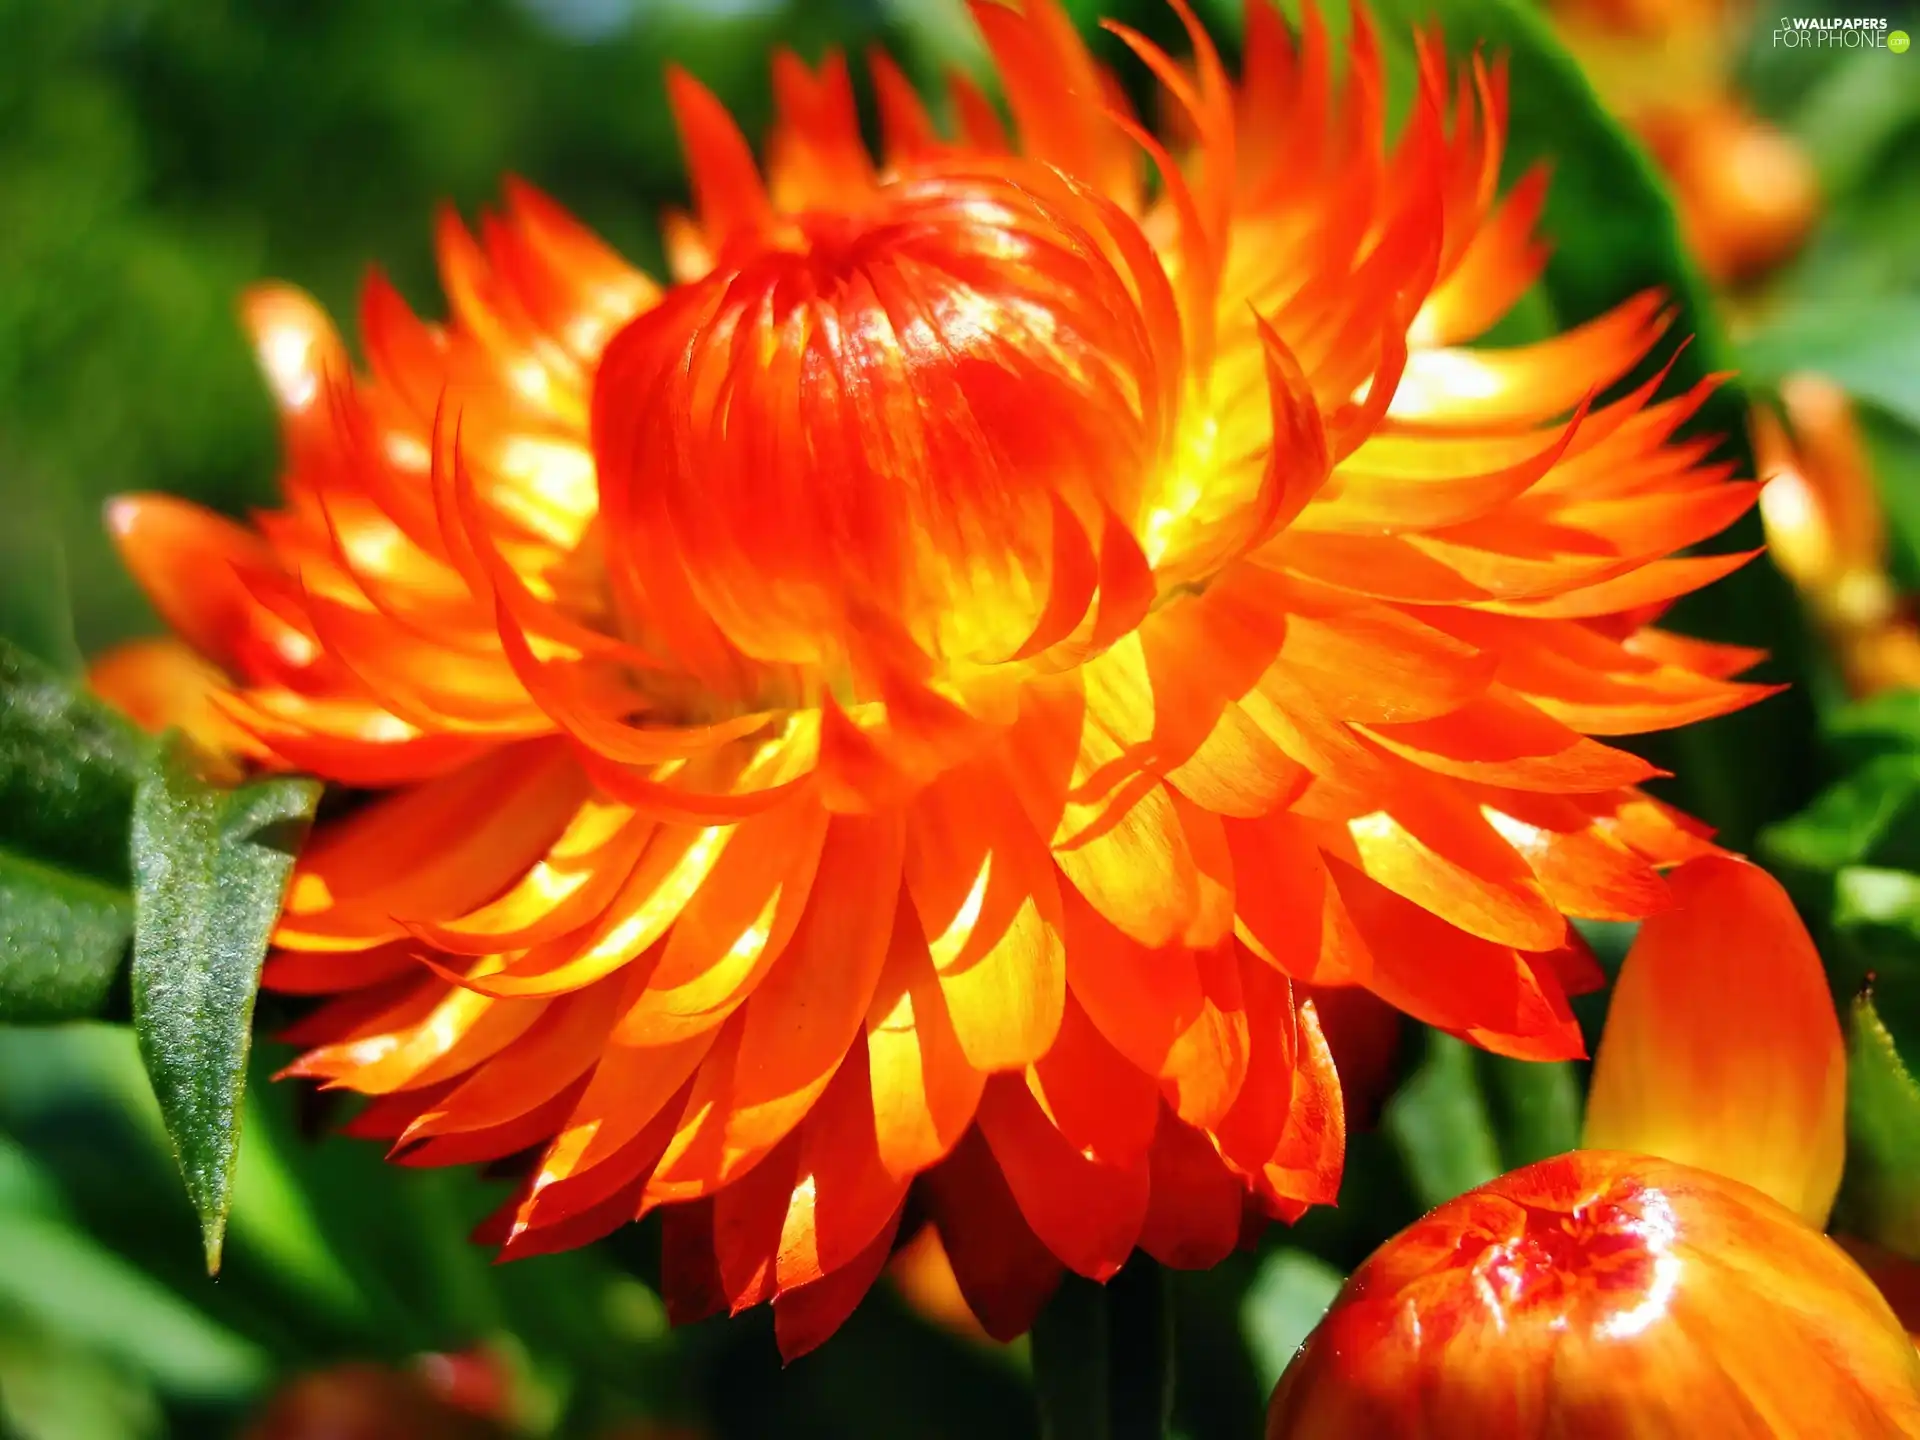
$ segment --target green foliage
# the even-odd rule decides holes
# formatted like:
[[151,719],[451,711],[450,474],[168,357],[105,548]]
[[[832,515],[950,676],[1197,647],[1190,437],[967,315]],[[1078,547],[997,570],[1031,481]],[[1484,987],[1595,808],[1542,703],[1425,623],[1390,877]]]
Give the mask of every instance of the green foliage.
[[1761,856],[1779,868],[1833,939],[1826,953],[1837,991],[1846,998],[1871,975],[1920,970],[1920,695],[1893,693],[1837,711],[1828,722],[1829,747],[1845,767],[1842,777],[1820,794],[1807,809],[1772,826],[1762,837]]
[[164,756],[136,791],[131,831],[134,868],[135,928],[132,970],[133,1025],[201,1225],[209,1269],[218,1270],[230,1199],[254,1009],[263,956],[321,787],[311,781],[276,777],[226,791],[198,777],[188,756],[176,748]]
[[1875,758],[1842,778],[1819,796],[1806,811],[1768,831],[1766,852],[1784,864],[1830,873],[1853,864],[1920,865],[1920,754],[1894,753]]
[[1741,349],[1741,362],[1752,381],[1774,383],[1795,370],[1816,371],[1835,381],[1858,400],[1877,405],[1910,427],[1920,427],[1920,290],[1898,299],[1866,295],[1835,301],[1804,302],[1781,311]]
[[1763,851],[1797,886],[1831,940],[1825,948],[1833,984],[1843,998],[1850,998],[1847,1168],[1836,1213],[1837,1227],[1920,1258],[1920,1093],[1911,1068],[1920,1056],[1920,693],[1890,693],[1837,712],[1829,722],[1829,741],[1850,768],[1806,810],[1767,831]]
[[[1915,145],[1920,142],[1920,95],[1910,58],[1875,49],[1775,49],[1769,42],[1775,16],[1762,14],[1749,32],[1749,51],[1743,59],[1750,93],[1762,113],[1790,133],[1808,152],[1821,184],[1827,212],[1804,252],[1772,284],[1767,299],[1783,301],[1783,316],[1796,315],[1799,306],[1831,303],[1858,311],[1862,303],[1920,295],[1920,255],[1909,239],[1920,216],[1920,168],[1911,163]],[[1878,346],[1897,328],[1897,318],[1880,314],[1853,337],[1862,348]],[[1795,0],[1776,0],[1764,9],[1793,14]],[[1762,336],[1771,323],[1763,318],[1754,328]]]
[[1267,1255],[1242,1302],[1242,1323],[1259,1371],[1262,1391],[1270,1391],[1300,1347],[1331,1305],[1346,1280],[1340,1271],[1310,1252],[1282,1247]]
[[1496,1177],[1503,1169],[1486,1099],[1477,1081],[1471,1048],[1451,1037],[1435,1034],[1429,1036],[1427,1058],[1388,1104],[1382,1123],[1402,1154],[1416,1194],[1425,1208],[1437,1205]]
[[57,1021],[98,1014],[107,1006],[125,958],[131,920],[126,845],[135,782],[145,756],[146,744],[121,718],[0,638],[0,957],[0,1022],[24,1023]]
[[[1899,1045],[1876,1007],[1875,997],[1863,994],[1854,1001],[1851,1014],[1848,1060],[1848,1160],[1837,1216],[1846,1229],[1911,1257],[1920,1258],[1920,1088]],[[1920,1019],[1913,1002],[1920,999],[1920,989],[1907,982],[1901,985],[1908,1023]],[[1912,1039],[1920,1036],[1909,1024],[1904,1032]]]
[[1103,1286],[1069,1274],[1033,1329],[1031,1341],[1042,1440],[1165,1440],[1173,1405],[1172,1314],[1167,1278],[1152,1260],[1138,1254],[1119,1275]]
[[1435,1033],[1428,1036],[1426,1057],[1388,1104],[1382,1123],[1403,1159],[1417,1197],[1427,1207],[1438,1205],[1507,1171],[1574,1149],[1579,1144],[1583,1086],[1572,1062],[1546,1063],[1514,1060],[1485,1053],[1453,1037]]

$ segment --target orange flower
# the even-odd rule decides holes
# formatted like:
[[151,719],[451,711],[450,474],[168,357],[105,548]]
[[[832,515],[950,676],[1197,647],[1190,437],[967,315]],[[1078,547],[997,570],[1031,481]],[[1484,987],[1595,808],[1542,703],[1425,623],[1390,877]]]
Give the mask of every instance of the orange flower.
[[350,1363],[300,1376],[277,1392],[245,1432],[241,1440],[506,1440],[512,1432],[496,1418],[497,1413],[465,1403],[465,1397],[446,1394],[431,1374],[411,1373],[371,1364]]
[[1335,1196],[1344,1142],[1338,1086],[1315,1012],[1294,984],[1363,986],[1413,1015],[1511,1055],[1565,1057],[1581,1049],[1566,990],[1595,980],[1563,917],[1635,918],[1667,903],[1657,867],[1710,849],[1694,825],[1638,792],[1651,767],[1595,740],[1719,715],[1766,692],[1728,679],[1755,657],[1644,628],[1645,617],[1744,557],[1665,558],[1728,525],[1754,497],[1676,433],[1706,392],[1654,402],[1655,381],[1597,403],[1659,343],[1666,316],[1649,295],[1553,340],[1504,351],[1464,348],[1538,278],[1541,176],[1496,194],[1506,102],[1497,67],[1452,77],[1431,45],[1407,133],[1385,145],[1379,49],[1362,19],[1340,85],[1317,17],[1298,42],[1256,5],[1238,84],[1189,15],[1191,66],[1118,29],[1187,116],[1177,158],[1130,118],[1054,0],[975,7],[1019,128],[1016,147],[969,83],[954,82],[958,138],[943,138],[895,69],[873,61],[887,153],[862,147],[845,66],[775,59],[778,118],[763,173],[719,103],[684,73],[669,77],[697,207],[667,224],[675,284],[643,278],[522,184],[476,237],[452,217],[438,231],[452,320],[421,323],[377,277],[365,292],[363,375],[312,302],[285,288],[252,294],[245,314],[285,417],[287,503],[246,530],[163,498],[123,500],[113,515],[128,561],[180,635],[236,678],[220,702],[257,759],[379,794],[320,830],[298,867],[266,982],[331,998],[295,1029],[295,1073],[374,1097],[353,1126],[413,1165],[541,1155],[489,1234],[513,1256],[575,1244],[663,1207],[674,1314],[773,1301],[789,1355],[829,1334],[881,1270],[909,1202],[936,1225],[971,1309],[996,1336],[1023,1330],[1064,1267],[1101,1279],[1139,1247],[1174,1265],[1210,1265],[1239,1243],[1246,1214],[1288,1217]]
[[1773,558],[1800,593],[1837,654],[1850,689],[1859,695],[1920,685],[1920,629],[1889,575],[1885,520],[1867,448],[1846,392],[1823,376],[1804,373],[1787,377],[1779,388],[1786,425],[1770,411],[1756,408],[1751,427],[1760,476],[1765,482],[1760,508]]
[[[1873,1281],[1820,1231],[1838,1185],[1844,1146],[1844,1047],[1817,953],[1778,883],[1744,862],[1708,858],[1675,874],[1676,908],[1647,923],[1623,970],[1596,1065],[1585,1138],[1593,1147],[1515,1171],[1446,1204],[1380,1248],[1356,1274],[1275,1390],[1269,1440],[1361,1435],[1387,1440],[1547,1437],[1920,1435],[1920,1355]],[[1912,1267],[1888,1260],[1887,1273],[1910,1283]]]
[[1758,278],[1793,256],[1819,218],[1820,196],[1812,161],[1795,140],[1756,114],[1736,92],[1731,67],[1753,7],[1738,0],[1556,0],[1552,8],[1568,47],[1581,61],[1600,95],[1640,136],[1670,182],[1685,239],[1710,277],[1738,283]]

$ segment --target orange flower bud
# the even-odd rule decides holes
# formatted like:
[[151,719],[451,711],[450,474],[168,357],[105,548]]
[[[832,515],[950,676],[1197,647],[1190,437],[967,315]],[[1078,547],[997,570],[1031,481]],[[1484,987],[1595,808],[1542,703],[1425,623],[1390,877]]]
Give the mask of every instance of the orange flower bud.
[[1886,520],[1867,445],[1847,395],[1835,382],[1814,373],[1789,375],[1779,386],[1785,424],[1768,410],[1756,409],[1751,426],[1758,472],[1765,485],[1759,504],[1773,561],[1794,585],[1828,637],[1852,692],[1862,696],[1920,684],[1920,632],[1888,573]]
[[1811,158],[1794,139],[1757,115],[1740,99],[1728,59],[1739,49],[1752,7],[1734,0],[1553,0],[1551,7],[1563,38],[1606,103],[1641,138],[1668,178],[1686,241],[1711,279],[1731,284],[1757,279],[1792,257],[1819,217],[1821,197]]
[[1776,1437],[1920,1435],[1920,1355],[1878,1291],[1844,1251],[1756,1189],[1702,1170],[1620,1151],[1579,1151],[1508,1174],[1439,1208],[1382,1246],[1355,1275],[1285,1375],[1270,1407],[1267,1440],[1317,1440],[1321,1437],[1606,1440],[1653,1436]]
[[299,1377],[279,1392],[245,1433],[244,1440],[504,1440],[507,1432],[491,1420],[437,1394],[431,1378],[369,1364],[349,1364]]
[[1632,120],[1672,182],[1684,234],[1710,276],[1729,283],[1753,279],[1775,268],[1798,251],[1819,215],[1821,197],[1811,161],[1795,140],[1751,112],[1730,94],[1635,115]]

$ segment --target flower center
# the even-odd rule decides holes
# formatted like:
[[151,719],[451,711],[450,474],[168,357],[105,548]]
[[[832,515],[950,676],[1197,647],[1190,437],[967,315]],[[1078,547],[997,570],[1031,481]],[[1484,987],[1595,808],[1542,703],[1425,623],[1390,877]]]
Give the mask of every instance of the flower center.
[[688,668],[716,685],[742,667],[785,667],[846,698],[874,695],[881,673],[949,674],[1010,659],[1091,611],[1103,566],[1129,545],[1139,558],[1151,481],[1170,449],[1179,344],[1146,316],[1148,291],[1164,282],[1149,249],[1125,250],[1107,213],[1055,180],[1048,194],[997,175],[921,177],[884,188],[884,203],[865,215],[805,215],[636,321],[611,345],[598,375],[593,414],[610,572],[630,624],[651,627]]
[[1547,1310],[1561,1323],[1576,1309],[1600,1336],[1623,1339],[1637,1333],[1665,1313],[1682,1264],[1671,1251],[1679,1228],[1673,1208],[1661,1191],[1624,1178],[1600,1192],[1569,1203],[1532,1203],[1509,1196],[1508,1222],[1462,1236],[1454,1264],[1469,1271],[1484,1305],[1507,1319],[1525,1310]]

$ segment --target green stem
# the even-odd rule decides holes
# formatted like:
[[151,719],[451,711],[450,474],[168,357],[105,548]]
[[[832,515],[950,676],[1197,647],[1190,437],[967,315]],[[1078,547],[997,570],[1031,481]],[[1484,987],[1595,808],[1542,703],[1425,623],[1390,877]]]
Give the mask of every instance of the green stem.
[[1109,1383],[1113,1440],[1165,1440],[1171,1423],[1174,1394],[1174,1312],[1168,1275],[1159,1265],[1141,1253],[1110,1282],[1107,1295],[1111,1375]]
[[1042,1440],[1112,1440],[1107,1299],[1104,1287],[1070,1273],[1032,1326],[1031,1345]]
[[1030,1339],[1043,1440],[1166,1440],[1173,1402],[1173,1312],[1166,1276],[1159,1266],[1142,1254],[1104,1286],[1070,1275],[1036,1322]]

